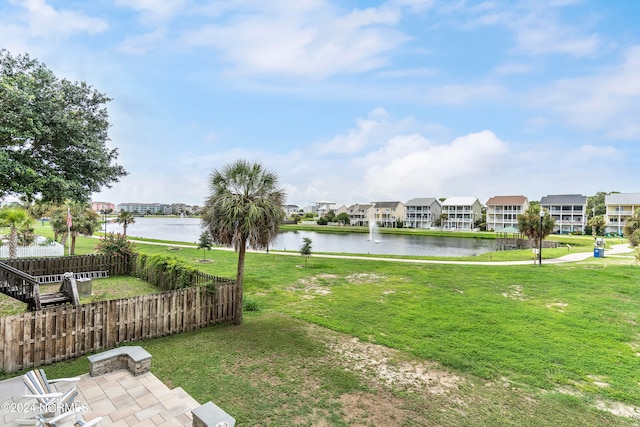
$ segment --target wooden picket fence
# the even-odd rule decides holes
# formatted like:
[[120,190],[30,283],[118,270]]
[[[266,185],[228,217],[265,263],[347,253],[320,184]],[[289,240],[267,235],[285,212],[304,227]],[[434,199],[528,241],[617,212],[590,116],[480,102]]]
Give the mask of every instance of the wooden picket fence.
[[93,254],[89,255],[70,256],[55,258],[22,258],[3,260],[2,262],[14,268],[33,276],[43,276],[59,274],[70,272],[107,271],[109,276],[124,275],[131,273],[133,260],[124,256],[118,255]]
[[46,365],[114,347],[124,343],[190,331],[217,323],[232,320],[235,308],[234,297],[235,281],[217,281],[215,286],[199,286],[130,298],[98,302],[76,306],[61,306],[34,312],[28,312],[0,318],[0,371],[11,372]]

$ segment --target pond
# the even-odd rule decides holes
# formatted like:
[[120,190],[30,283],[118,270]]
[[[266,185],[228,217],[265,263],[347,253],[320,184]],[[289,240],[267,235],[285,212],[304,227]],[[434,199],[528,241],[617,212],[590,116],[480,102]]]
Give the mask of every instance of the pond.
[[[375,234],[359,233],[324,233],[309,231],[287,231],[281,233],[276,242],[271,245],[270,249],[279,250],[299,250],[303,243],[303,238],[307,237],[312,240],[312,253],[321,252],[398,255],[433,256],[472,256],[496,250],[496,240],[449,237]],[[128,226],[127,233],[129,237],[136,237],[192,243],[197,242],[202,231],[200,218],[155,217],[151,218],[144,217],[136,219],[134,224]],[[107,232],[122,232],[122,227],[114,223],[107,223]]]

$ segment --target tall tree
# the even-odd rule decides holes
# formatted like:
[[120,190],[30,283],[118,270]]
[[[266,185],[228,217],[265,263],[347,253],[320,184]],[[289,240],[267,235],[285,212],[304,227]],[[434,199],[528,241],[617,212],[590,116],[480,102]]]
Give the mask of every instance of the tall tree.
[[32,220],[32,218],[25,209],[18,207],[7,207],[0,209],[0,227],[9,227],[10,231],[9,242],[9,258],[13,259],[17,258],[18,234],[19,229],[29,225]]
[[110,185],[126,174],[123,167],[116,164],[117,150],[107,148],[109,122],[105,105],[110,99],[83,82],[79,83],[57,78],[45,65],[33,60],[27,55],[12,56],[5,50],[0,50],[0,197],[10,194],[20,195],[29,201],[39,198],[45,201],[62,201],[68,199],[79,201],[88,201],[92,193]]
[[349,225],[350,223],[350,218],[348,213],[344,212],[342,212],[335,217],[335,220],[340,223],[345,225]]
[[122,225],[123,229],[123,235],[126,239],[127,231],[127,227],[130,225],[135,223],[135,219],[134,214],[130,212],[125,210],[120,210],[117,217],[116,216],[115,222]]
[[210,181],[210,195],[203,208],[202,217],[203,226],[208,228],[215,243],[232,246],[238,251],[238,259],[236,281],[234,324],[239,325],[242,320],[244,269],[247,244],[256,249],[268,248],[269,243],[277,238],[280,225],[286,216],[282,207],[285,202],[285,192],[279,185],[277,174],[267,170],[259,162],[251,163],[244,160],[238,160],[233,163],[225,165],[221,170],[213,170]]
[[56,235],[61,236],[63,241],[66,239],[69,231],[71,240],[69,250],[70,255],[75,254],[76,239],[78,235],[92,236],[94,232],[100,228],[100,222],[99,215],[89,207],[87,203],[70,202],[66,205],[60,206],[53,211],[51,219],[51,225]]
[[532,205],[522,214],[518,218],[518,223],[519,231],[525,235],[530,239],[535,241],[538,246],[540,243],[540,239],[544,240],[547,235],[551,234],[555,225],[555,221],[548,212],[545,211],[544,217],[542,219],[542,226],[541,228],[540,208],[540,204]]
[[586,214],[589,219],[601,215],[605,215],[606,212],[605,197],[610,194],[616,193],[618,192],[613,192],[609,193],[605,192],[598,192],[593,196],[587,197],[587,210]]

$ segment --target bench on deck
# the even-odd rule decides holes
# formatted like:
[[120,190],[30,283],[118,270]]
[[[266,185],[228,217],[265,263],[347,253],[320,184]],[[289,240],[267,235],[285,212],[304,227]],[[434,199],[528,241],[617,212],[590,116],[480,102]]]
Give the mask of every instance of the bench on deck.
[[90,376],[98,376],[120,369],[128,369],[134,375],[139,375],[149,371],[151,364],[151,354],[139,346],[123,346],[92,355],[88,356],[90,367]]

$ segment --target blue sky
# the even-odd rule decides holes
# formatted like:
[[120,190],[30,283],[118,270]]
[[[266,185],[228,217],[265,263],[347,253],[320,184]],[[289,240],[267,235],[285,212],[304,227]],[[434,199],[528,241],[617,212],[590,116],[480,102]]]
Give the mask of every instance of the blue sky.
[[94,201],[202,204],[207,196],[210,171],[238,159],[257,160],[278,174],[290,202],[302,206],[324,199],[344,204],[423,197],[477,196],[483,203],[494,195],[524,195],[535,201],[548,194],[578,193],[590,196],[598,191],[640,192],[640,145],[640,1],[538,0],[534,1],[410,0],[366,1],[348,0],[9,0],[0,3],[0,46],[13,54],[28,53],[64,78],[85,81],[113,99],[109,104],[111,146],[119,148],[119,162],[130,174],[94,197]]

